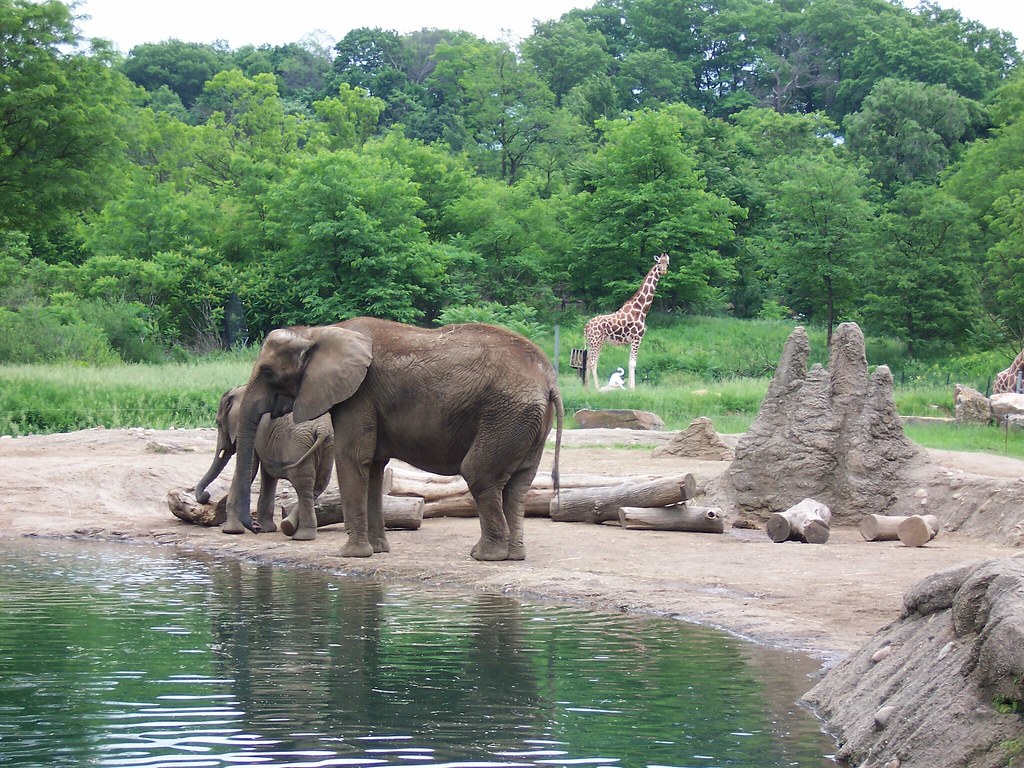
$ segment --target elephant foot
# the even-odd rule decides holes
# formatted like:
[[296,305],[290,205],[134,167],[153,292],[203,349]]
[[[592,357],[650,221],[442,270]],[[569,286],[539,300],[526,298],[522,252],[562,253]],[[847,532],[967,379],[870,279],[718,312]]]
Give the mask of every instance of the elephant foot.
[[508,551],[507,560],[511,560],[520,561],[525,560],[526,556],[525,546],[521,544],[519,545],[510,545]]
[[240,521],[236,520],[226,520],[221,526],[222,533],[229,534],[241,534],[245,533],[246,529]]
[[293,519],[289,516],[282,519],[280,529],[283,534],[292,538],[295,534],[297,529],[297,520]]
[[385,537],[372,537],[371,541],[374,553],[385,553],[390,552],[390,547],[389,543]]
[[471,556],[478,561],[499,561],[508,559],[509,555],[509,548],[507,543],[501,542],[486,541],[485,539],[481,538],[471,551]]
[[[316,528],[302,527],[297,528],[292,535],[292,540],[297,541],[310,541],[315,540],[317,536],[317,532]],[[282,529],[284,527],[282,522]]]
[[274,522],[272,519],[268,521],[258,521],[256,528],[261,532],[275,532],[278,530],[278,526]]
[[365,540],[359,541],[355,541],[350,538],[343,547],[340,553],[340,557],[361,557],[363,558],[372,556],[374,551],[372,546],[369,541]]

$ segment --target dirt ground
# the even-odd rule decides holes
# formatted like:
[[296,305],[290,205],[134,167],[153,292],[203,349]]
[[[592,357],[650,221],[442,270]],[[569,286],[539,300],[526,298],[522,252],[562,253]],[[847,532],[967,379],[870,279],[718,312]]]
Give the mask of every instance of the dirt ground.
[[[866,543],[855,529],[834,529],[827,545],[773,544],[762,530],[727,528],[724,535],[624,530],[615,526],[552,522],[542,518],[526,519],[527,558],[524,562],[478,563],[468,555],[480,532],[476,519],[430,519],[417,531],[389,532],[391,552],[363,560],[337,558],[345,534],[341,526],[322,528],[316,542],[293,542],[278,533],[235,536],[182,522],[171,515],[164,497],[170,489],[192,486],[210,464],[215,445],[215,430],[92,430],[66,434],[0,439],[0,508],[4,512],[0,536],[85,537],[156,543],[215,554],[326,569],[337,573],[492,591],[607,610],[652,613],[718,627],[762,643],[812,652],[827,661],[846,655],[899,615],[905,589],[924,576],[966,561],[1013,555],[1020,551],[946,531],[924,548],[908,549],[898,542]],[[728,462],[704,462],[672,457],[651,458],[652,444],[624,447],[627,438],[640,444],[666,436],[607,436],[588,429],[568,432],[562,451],[561,472],[607,475],[611,479],[692,472],[701,486],[726,471]],[[932,452],[933,460],[952,469],[996,477],[1024,477],[1024,462],[980,454]],[[212,491],[227,491],[227,476]],[[541,469],[551,468],[550,450]]]

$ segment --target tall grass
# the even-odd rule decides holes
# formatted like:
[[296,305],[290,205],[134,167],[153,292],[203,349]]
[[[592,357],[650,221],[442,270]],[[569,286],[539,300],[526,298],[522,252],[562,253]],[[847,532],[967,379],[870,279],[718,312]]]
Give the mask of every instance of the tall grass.
[[[796,323],[779,321],[743,321],[727,318],[676,318],[653,316],[640,352],[636,390],[601,393],[584,387],[569,363],[571,348],[582,346],[582,317],[567,316],[561,327],[558,359],[563,399],[573,427],[572,414],[581,409],[620,408],[647,410],[659,415],[669,430],[683,429],[699,416],[708,416],[721,434],[745,432],[756,416],[784,344]],[[97,426],[158,428],[212,426],[220,394],[247,379],[257,350],[251,349],[175,364],[118,366],[95,368],[72,364],[0,366],[0,434],[14,435],[68,431]],[[1001,354],[986,352],[940,362],[922,363],[911,358],[897,341],[867,338],[868,364],[889,364],[896,382],[894,393],[898,411],[903,415],[952,416],[954,383],[964,383],[983,391],[994,372],[1008,364]],[[968,429],[947,425],[909,426],[906,433],[925,447],[986,451],[1024,458],[1024,434],[983,427]],[[611,345],[601,353],[599,374],[603,383],[616,367],[628,367],[628,349]],[[809,328],[811,363],[827,363],[824,330]],[[554,353],[554,333],[536,339],[549,354]]]
[[134,427],[158,428],[212,426],[220,396],[226,389],[246,382],[253,362],[236,357],[182,364],[134,365],[94,368],[71,364],[0,366],[0,434],[16,435],[70,431],[98,426],[111,428]]

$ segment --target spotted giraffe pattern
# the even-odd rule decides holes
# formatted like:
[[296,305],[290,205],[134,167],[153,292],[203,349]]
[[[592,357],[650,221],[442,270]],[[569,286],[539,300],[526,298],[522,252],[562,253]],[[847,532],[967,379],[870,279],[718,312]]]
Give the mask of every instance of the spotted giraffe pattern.
[[667,272],[670,258],[666,252],[655,258],[655,263],[644,279],[638,291],[614,313],[596,316],[586,323],[584,333],[587,350],[587,372],[585,386],[592,382],[597,386],[597,365],[601,349],[606,344],[630,345],[629,368],[629,388],[635,388],[635,370],[638,351],[646,329],[645,319],[653,301],[657,284],[661,276]]
[[1017,381],[1019,372],[1024,368],[1024,350],[1022,350],[1007,369],[997,374],[992,390],[993,394],[1002,393],[1012,393],[1016,392]]

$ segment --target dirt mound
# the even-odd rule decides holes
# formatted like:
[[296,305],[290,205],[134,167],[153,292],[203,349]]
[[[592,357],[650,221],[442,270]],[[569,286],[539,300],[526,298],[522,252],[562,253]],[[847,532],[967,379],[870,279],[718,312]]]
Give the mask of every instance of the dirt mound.
[[835,667],[803,698],[823,712],[840,742],[839,759],[855,766],[935,766],[980,768],[1024,765],[1024,558],[1016,557],[965,565],[929,576],[906,593],[901,618],[879,631],[867,645]]

